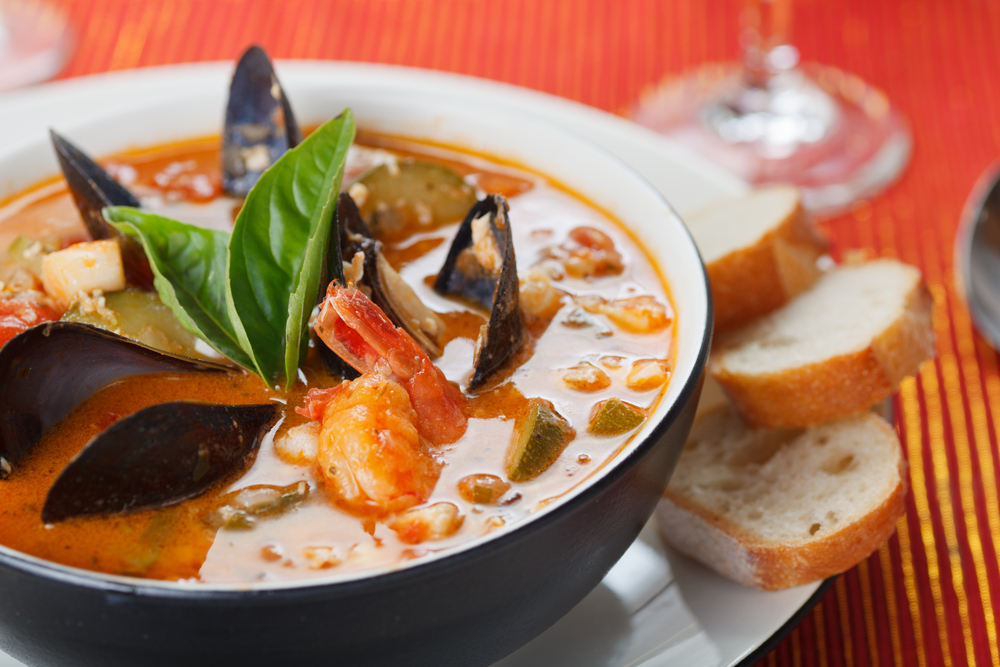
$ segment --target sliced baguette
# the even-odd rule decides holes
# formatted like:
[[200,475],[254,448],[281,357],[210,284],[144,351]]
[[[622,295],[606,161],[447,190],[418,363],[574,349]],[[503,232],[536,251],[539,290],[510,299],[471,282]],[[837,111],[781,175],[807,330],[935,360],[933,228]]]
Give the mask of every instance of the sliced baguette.
[[710,360],[710,371],[744,419],[753,426],[775,428],[812,426],[864,410],[892,394],[902,379],[917,372],[920,364],[934,355],[934,337],[931,323],[932,299],[917,269],[893,260],[884,259],[853,266],[841,266],[823,275],[816,284],[780,309],[721,338]]
[[798,191],[790,186],[773,186],[756,190],[745,196],[720,202],[685,217],[685,221],[705,262],[711,286],[715,310],[715,328],[719,331],[743,324],[780,306],[813,283],[819,275],[815,260],[826,251],[825,244],[812,228],[802,208]]
[[772,591],[803,584],[843,572],[862,560],[890,536],[904,511],[905,463],[895,431],[875,413],[863,413],[806,430],[750,430],[728,408],[723,406],[698,418],[656,514],[661,534],[671,545],[727,577],[745,585]]

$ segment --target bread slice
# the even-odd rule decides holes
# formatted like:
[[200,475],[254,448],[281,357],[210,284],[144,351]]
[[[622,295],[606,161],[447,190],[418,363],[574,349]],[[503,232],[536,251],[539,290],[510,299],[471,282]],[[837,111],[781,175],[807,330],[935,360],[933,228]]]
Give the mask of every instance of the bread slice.
[[708,368],[744,419],[753,426],[776,428],[812,426],[863,410],[893,394],[900,380],[917,372],[920,363],[934,355],[934,337],[931,323],[932,299],[917,269],[893,260],[884,259],[853,266],[841,266],[823,275],[816,284],[780,309],[719,339]]
[[806,430],[750,430],[724,405],[698,419],[656,513],[660,532],[671,545],[727,577],[745,585],[772,591],[803,584],[846,571],[871,553],[892,534],[897,519],[904,513],[905,463],[896,433],[883,419],[872,413],[862,413]]
[[812,284],[819,275],[815,260],[827,250],[825,244],[812,228],[803,210],[797,189],[790,186],[772,186],[759,189],[745,196],[723,201],[686,216],[685,220],[706,265],[714,301],[716,331],[738,326],[775,309]]

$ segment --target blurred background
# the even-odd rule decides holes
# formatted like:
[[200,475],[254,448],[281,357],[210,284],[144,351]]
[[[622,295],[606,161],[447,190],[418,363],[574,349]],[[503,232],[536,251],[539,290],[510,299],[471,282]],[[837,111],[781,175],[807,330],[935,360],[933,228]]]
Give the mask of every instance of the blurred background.
[[[1000,664],[993,600],[1000,600],[998,479],[997,422],[1000,417],[1000,378],[996,353],[977,335],[956,289],[952,248],[963,205],[978,176],[1000,155],[1000,3],[995,0],[794,0],[788,31],[802,61],[834,66],[883,92],[912,131],[912,150],[899,177],[884,190],[854,199],[839,213],[819,221],[837,259],[846,252],[898,258],[921,267],[935,298],[939,358],[906,384],[895,400],[897,423],[910,464],[910,494],[895,536],[867,560],[841,577],[816,607],[761,663],[768,665],[931,665]],[[198,61],[235,60],[248,44],[259,43],[275,58],[350,60],[407,65],[489,78],[558,95],[617,114],[632,116],[637,106],[705,64],[742,60],[747,40],[747,4],[742,0],[293,0],[47,0],[46,4],[0,0],[0,10],[8,10],[6,32],[0,30],[0,55],[38,54],[25,72],[65,79],[119,70]],[[0,88],[19,85],[32,77],[15,80],[12,60],[0,66]],[[29,23],[39,36],[29,41]]]

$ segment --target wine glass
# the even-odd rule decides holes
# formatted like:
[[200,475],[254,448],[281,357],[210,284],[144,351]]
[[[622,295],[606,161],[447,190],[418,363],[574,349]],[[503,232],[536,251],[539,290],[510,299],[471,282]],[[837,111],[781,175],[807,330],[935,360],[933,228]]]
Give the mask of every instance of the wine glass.
[[708,64],[678,79],[667,80],[643,96],[632,112],[634,120],[672,138],[715,161],[752,184],[790,183],[800,187],[805,207],[822,218],[844,211],[853,202],[881,191],[898,176],[909,160],[912,142],[908,124],[883,93],[855,76],[829,66],[799,63],[799,53],[789,40],[792,12],[791,0],[749,0],[741,16],[744,29],[741,38],[744,62]]
[[29,0],[0,0],[0,92],[45,80],[57,74],[65,63],[72,49],[72,42],[67,18],[64,11],[48,3]]

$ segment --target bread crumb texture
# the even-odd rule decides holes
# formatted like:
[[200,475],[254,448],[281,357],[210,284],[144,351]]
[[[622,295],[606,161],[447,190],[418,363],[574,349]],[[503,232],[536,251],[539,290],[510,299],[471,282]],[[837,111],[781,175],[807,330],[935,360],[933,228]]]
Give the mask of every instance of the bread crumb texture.
[[740,583],[771,590],[804,584],[845,571],[875,550],[894,530],[896,519],[903,514],[905,490],[904,462],[896,433],[882,418],[867,412],[807,429],[750,429],[726,406],[699,416],[657,513],[662,536],[676,548]]
[[752,425],[775,428],[811,426],[863,410],[891,395],[902,379],[917,372],[920,363],[934,355],[934,338],[931,324],[932,300],[917,269],[893,260],[876,260],[862,265],[839,267],[823,275],[814,285],[781,308],[721,338],[710,363],[710,370],[743,417]]

